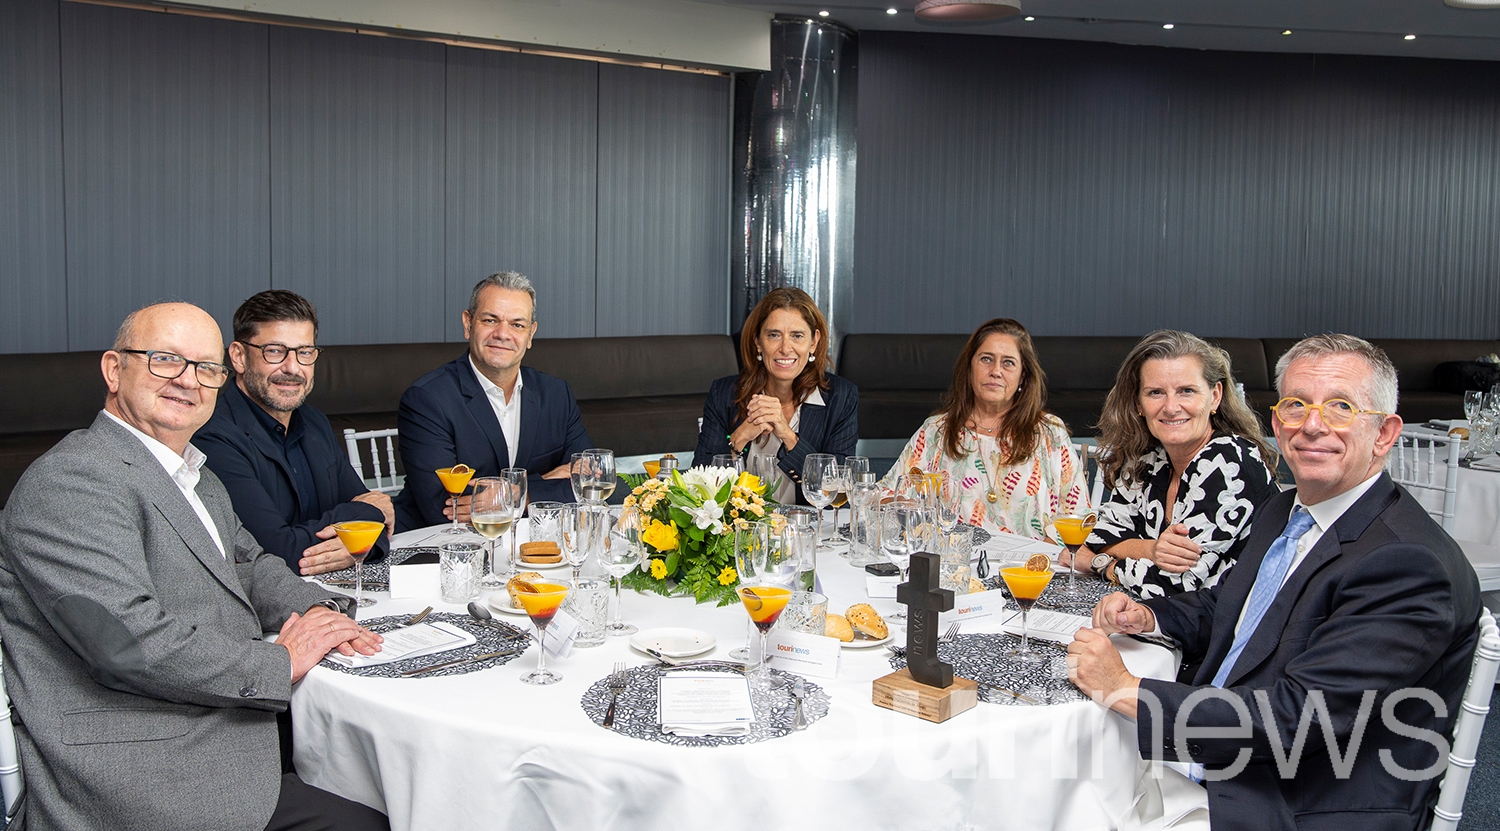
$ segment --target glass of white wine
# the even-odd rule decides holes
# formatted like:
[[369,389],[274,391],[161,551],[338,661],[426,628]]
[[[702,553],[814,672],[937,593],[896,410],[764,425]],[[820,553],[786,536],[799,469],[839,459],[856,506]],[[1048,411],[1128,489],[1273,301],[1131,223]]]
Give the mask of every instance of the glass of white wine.
[[615,458],[612,449],[593,448],[583,452],[588,474],[584,484],[585,491],[584,498],[588,501],[604,504],[614,492],[617,483]]
[[486,477],[473,480],[472,484],[474,488],[471,505],[470,523],[474,530],[488,540],[488,553],[480,584],[487,589],[499,588],[505,584],[503,574],[510,571],[509,563],[503,570],[497,565],[495,541],[513,527],[515,517],[504,500],[506,482],[500,477]]

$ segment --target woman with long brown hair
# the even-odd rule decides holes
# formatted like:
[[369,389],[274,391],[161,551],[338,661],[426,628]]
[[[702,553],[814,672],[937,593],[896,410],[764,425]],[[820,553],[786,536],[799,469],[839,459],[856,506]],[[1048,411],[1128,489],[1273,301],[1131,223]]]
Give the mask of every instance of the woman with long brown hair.
[[693,466],[709,465],[714,455],[729,453],[774,457],[782,474],[781,485],[772,496],[781,503],[806,502],[798,487],[807,454],[828,453],[841,458],[854,454],[858,437],[857,418],[858,391],[854,384],[829,372],[828,329],[825,319],[807,292],[786,286],[769,291],[751,311],[741,333],[741,373],[716,380],[709,390]]
[[1086,481],[1064,423],[1046,410],[1045,377],[1028,331],[1019,322],[1004,317],[983,323],[970,337],[954,368],[952,381],[941,406],[912,437],[882,484],[894,488],[899,477],[915,468],[924,473],[948,472],[949,481],[959,483],[961,517],[973,526],[1040,539],[1048,539],[1053,515],[1072,512],[1087,505]]
[[1186,332],[1163,330],[1146,335],[1129,353],[1106,400],[1100,423],[1100,473],[1109,492],[1098,508],[1099,521],[1080,555],[1080,570],[1095,571],[1149,598],[1214,586],[1232,566],[1249,530],[1254,509],[1268,495],[1276,492],[1272,474],[1277,456],[1263,437],[1261,424],[1236,392],[1228,353]]

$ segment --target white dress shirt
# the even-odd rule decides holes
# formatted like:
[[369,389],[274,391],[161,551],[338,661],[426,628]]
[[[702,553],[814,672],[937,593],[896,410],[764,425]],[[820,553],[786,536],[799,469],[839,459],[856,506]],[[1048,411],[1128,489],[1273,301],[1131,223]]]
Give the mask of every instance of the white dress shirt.
[[522,375],[518,370],[512,394],[507,402],[503,388],[490,381],[477,367],[470,356],[469,360],[476,377],[487,396],[498,421],[507,447],[509,457],[508,466],[515,467],[521,415],[521,392],[523,385]]
[[179,488],[218,548],[222,557],[227,555],[216,525],[195,489],[201,477],[201,468],[207,457],[192,445],[188,443],[184,454],[180,456],[169,447],[105,410],[104,413],[139,439],[157,460]]

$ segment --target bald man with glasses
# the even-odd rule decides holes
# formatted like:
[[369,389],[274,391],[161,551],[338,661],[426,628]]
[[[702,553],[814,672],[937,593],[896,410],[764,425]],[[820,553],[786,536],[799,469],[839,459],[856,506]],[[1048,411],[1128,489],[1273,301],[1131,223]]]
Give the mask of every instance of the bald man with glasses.
[[[1480,604],[1477,577],[1458,546],[1411,496],[1384,472],[1385,458],[1401,433],[1395,370],[1385,353],[1362,339],[1346,335],[1323,335],[1302,340],[1277,362],[1277,387],[1283,397],[1273,409],[1272,427],[1298,487],[1273,497],[1258,509],[1238,566],[1213,588],[1137,603],[1122,593],[1105,596],[1069,648],[1070,679],[1136,724],[1142,757],[1179,764],[1183,772],[1206,787],[1210,822],[1213,829],[1409,829],[1425,827],[1438,794],[1437,786],[1475,649]],[[1191,684],[1136,678],[1125,669],[1109,634],[1163,635],[1201,665]]]

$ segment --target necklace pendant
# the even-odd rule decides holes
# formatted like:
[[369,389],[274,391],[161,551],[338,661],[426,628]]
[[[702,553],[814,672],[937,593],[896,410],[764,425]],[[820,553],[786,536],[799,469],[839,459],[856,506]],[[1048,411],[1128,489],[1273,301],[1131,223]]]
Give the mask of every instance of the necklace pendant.
[[998,501],[998,495],[992,488],[987,490],[986,497],[989,503],[993,504]]

